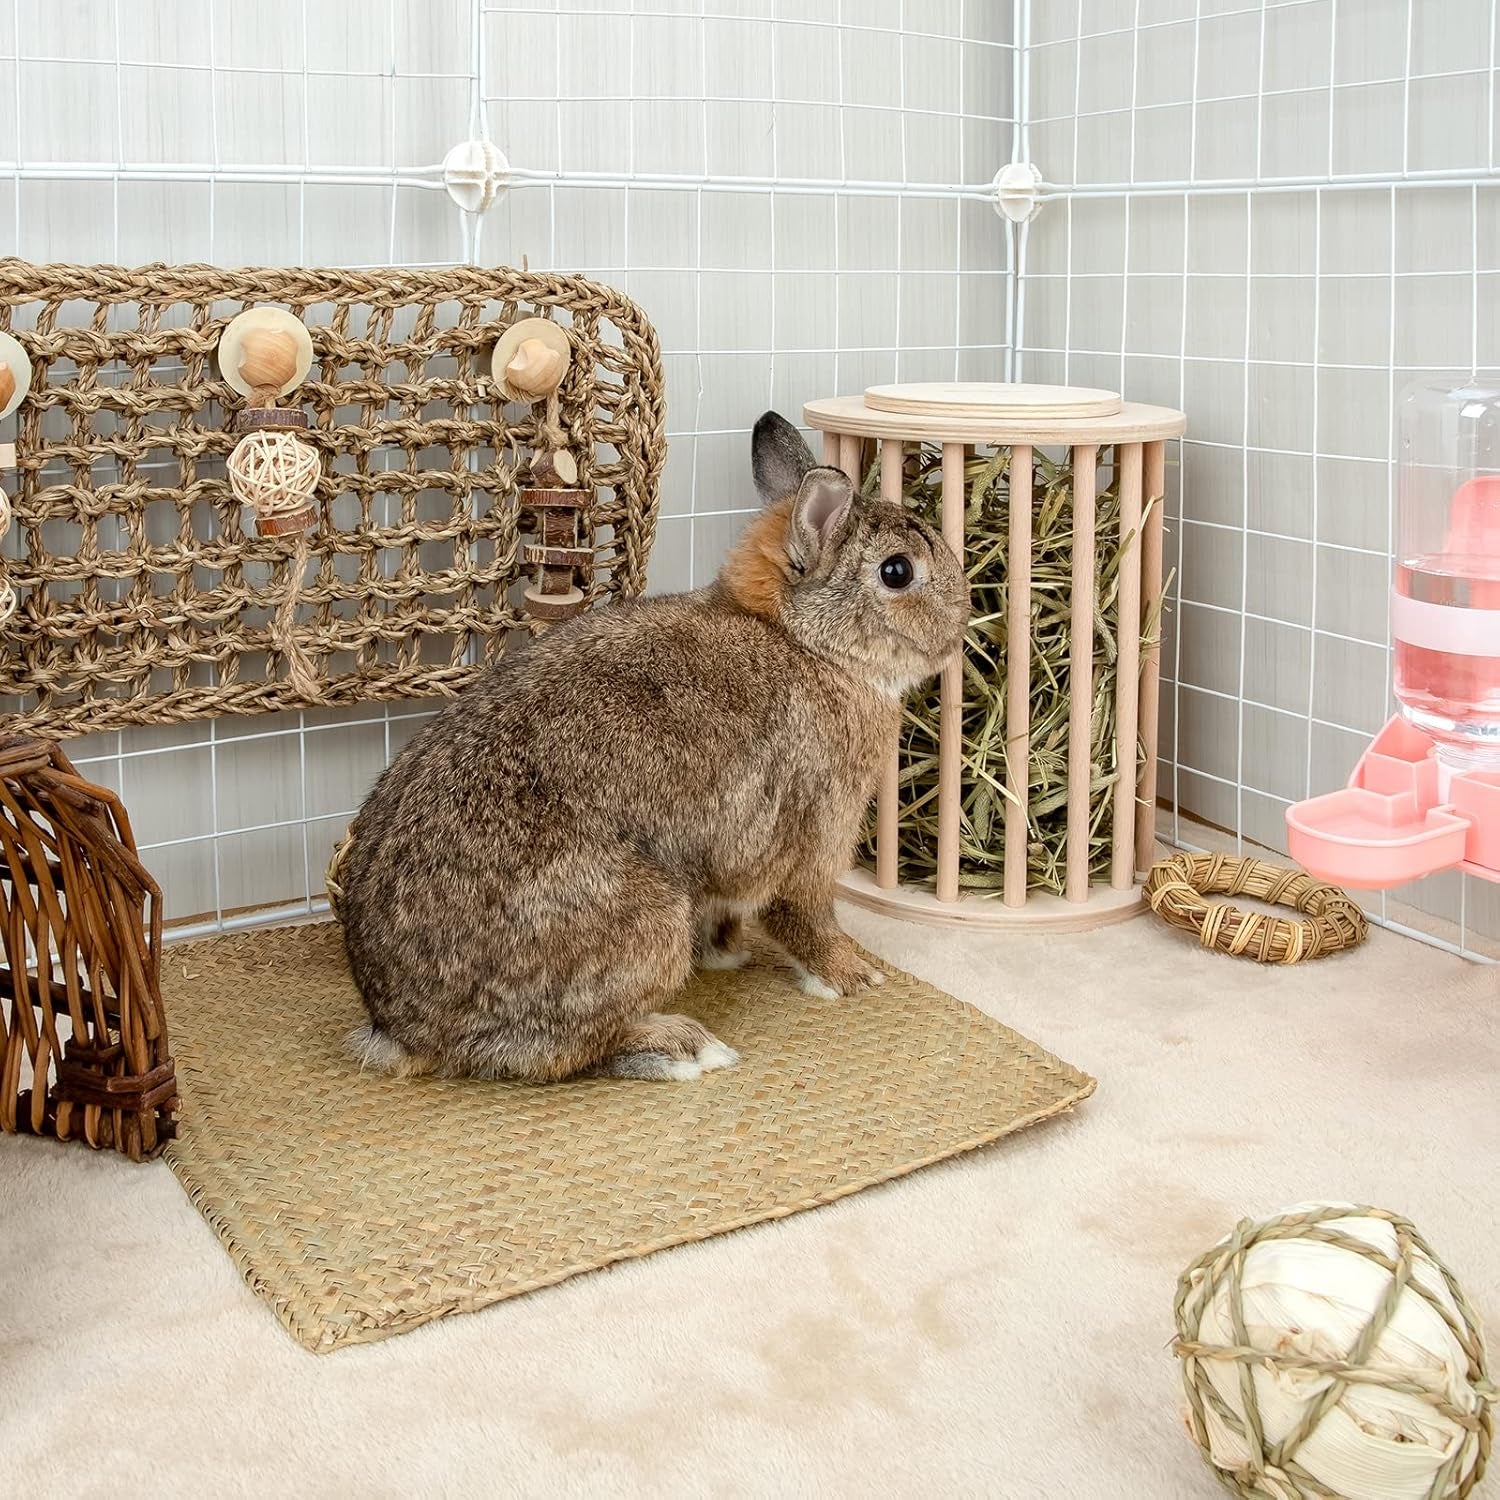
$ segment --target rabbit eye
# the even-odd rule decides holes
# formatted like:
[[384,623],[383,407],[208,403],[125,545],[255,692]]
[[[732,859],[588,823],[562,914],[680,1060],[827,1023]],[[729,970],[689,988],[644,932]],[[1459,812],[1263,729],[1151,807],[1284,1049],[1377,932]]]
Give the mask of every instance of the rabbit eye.
[[904,590],[912,583],[915,575],[911,560],[906,554],[893,554],[881,563],[879,571],[880,580],[885,587],[894,591]]

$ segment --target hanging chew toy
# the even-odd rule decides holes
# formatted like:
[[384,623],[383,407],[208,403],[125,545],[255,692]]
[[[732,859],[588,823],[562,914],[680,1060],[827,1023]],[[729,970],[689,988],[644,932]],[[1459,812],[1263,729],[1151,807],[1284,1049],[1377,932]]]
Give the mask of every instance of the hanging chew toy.
[[492,374],[504,398],[544,408],[538,419],[538,435],[530,467],[533,484],[520,491],[519,504],[535,513],[540,543],[523,547],[523,560],[538,571],[523,595],[527,611],[535,620],[551,622],[568,618],[581,610],[585,596],[577,581],[593,562],[593,550],[579,545],[578,516],[588,505],[588,492],[577,487],[577,463],[565,447],[560,418],[560,387],[571,363],[571,346],[566,331],[550,320],[531,317],[511,326],[497,344],[492,361]]
[[295,634],[296,609],[310,550],[310,533],[319,519],[314,497],[321,470],[319,454],[298,434],[309,426],[303,410],[277,408],[274,402],[303,383],[312,363],[312,340],[304,323],[282,308],[257,308],[241,313],[230,322],[219,343],[219,365],[225,380],[247,400],[234,425],[243,434],[230,456],[226,469],[232,493],[254,511],[258,536],[295,536],[286,591],[271,626],[274,641],[287,662],[288,681],[301,695],[315,696],[318,680]]
[[[30,358],[17,340],[11,334],[0,332],[0,420],[8,417],[18,408],[30,389],[32,374]],[[9,622],[17,610],[17,596],[6,574],[4,555],[0,553],[0,627]],[[10,529],[12,515],[9,495],[0,487],[0,543]],[[13,469],[15,465],[15,447],[13,443],[0,443],[0,469]]]

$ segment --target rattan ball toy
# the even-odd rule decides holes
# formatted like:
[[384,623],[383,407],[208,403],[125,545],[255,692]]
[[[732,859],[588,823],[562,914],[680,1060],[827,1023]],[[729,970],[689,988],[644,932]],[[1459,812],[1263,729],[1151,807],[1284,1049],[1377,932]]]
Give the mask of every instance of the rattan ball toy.
[[1454,1500],[1469,1494],[1484,1472],[1491,1444],[1495,1389],[1489,1378],[1481,1329],[1458,1283],[1407,1219],[1383,1210],[1344,1204],[1301,1205],[1259,1222],[1247,1220],[1186,1268],[1179,1281],[1174,1312],[1190,1432],[1228,1490],[1262,1500]]
[[310,445],[290,430],[263,430],[250,432],[240,439],[230,457],[226,470],[232,491],[241,502],[255,509],[258,530],[262,535],[304,529],[316,518],[312,502],[320,474],[319,455]]

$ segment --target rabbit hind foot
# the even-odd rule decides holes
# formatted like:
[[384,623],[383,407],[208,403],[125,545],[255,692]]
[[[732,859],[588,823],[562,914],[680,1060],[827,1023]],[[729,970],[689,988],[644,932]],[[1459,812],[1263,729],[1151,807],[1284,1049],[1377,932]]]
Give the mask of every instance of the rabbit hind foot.
[[602,1063],[596,1071],[603,1076],[644,1080],[693,1081],[705,1073],[734,1065],[739,1061],[739,1054],[715,1037],[700,1023],[684,1015],[651,1013],[629,1024],[619,1036],[614,1054]]

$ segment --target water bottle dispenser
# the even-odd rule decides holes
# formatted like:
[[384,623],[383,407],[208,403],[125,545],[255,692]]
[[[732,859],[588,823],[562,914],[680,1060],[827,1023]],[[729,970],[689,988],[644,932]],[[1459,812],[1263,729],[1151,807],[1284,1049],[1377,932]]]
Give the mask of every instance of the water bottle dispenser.
[[1352,887],[1385,888],[1451,868],[1500,882],[1500,384],[1470,379],[1420,381],[1403,391],[1397,408],[1398,466],[1390,619],[1397,712],[1361,757],[1345,788],[1295,804],[1287,813],[1289,852],[1316,876]]
[[1398,409],[1399,450],[1396,551],[1391,608],[1395,696],[1406,721],[1433,739],[1438,760],[1445,768],[1500,767],[1500,387],[1427,381],[1406,388]]

